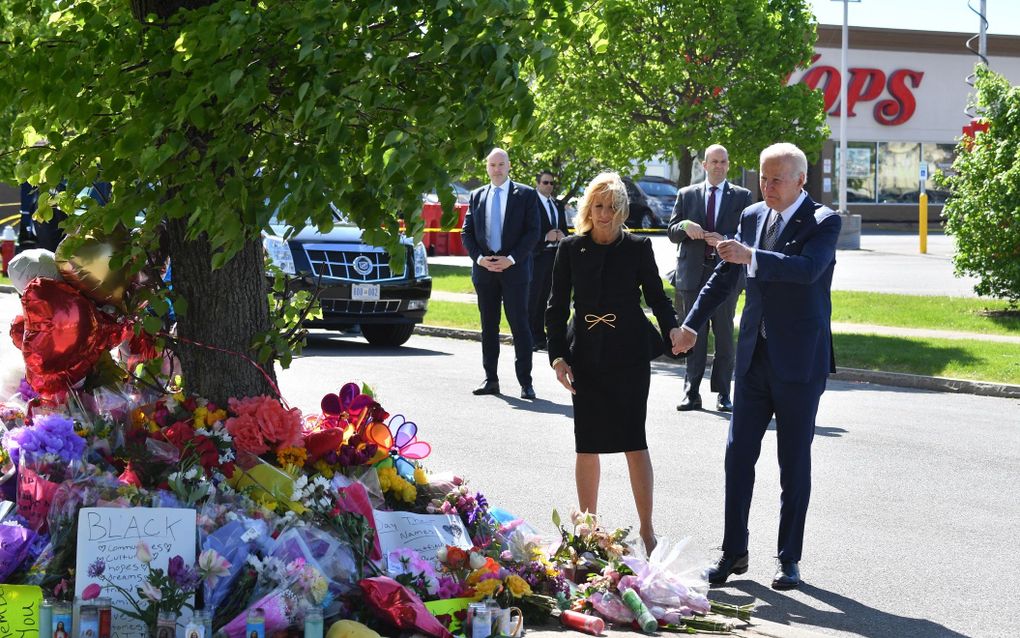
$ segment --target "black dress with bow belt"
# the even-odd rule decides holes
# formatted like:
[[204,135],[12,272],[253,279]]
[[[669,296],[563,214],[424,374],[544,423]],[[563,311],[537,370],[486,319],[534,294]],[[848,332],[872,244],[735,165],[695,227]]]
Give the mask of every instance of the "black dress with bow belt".
[[678,325],[673,305],[664,292],[655,261],[650,239],[624,232],[619,240],[609,245],[596,244],[588,235],[574,235],[562,241],[556,255],[546,321],[550,362],[562,356],[572,367],[576,392],[573,396],[575,443],[577,453],[610,453],[646,449],[645,426],[647,400],[650,381],[649,323],[641,307],[641,293],[656,317],[664,344],[670,330]]

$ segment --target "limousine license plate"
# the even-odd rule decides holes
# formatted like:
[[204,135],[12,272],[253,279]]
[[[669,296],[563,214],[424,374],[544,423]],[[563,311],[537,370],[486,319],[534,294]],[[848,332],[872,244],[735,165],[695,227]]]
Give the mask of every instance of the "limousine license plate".
[[380,298],[380,286],[377,284],[360,284],[356,283],[352,285],[351,299],[355,301],[378,301]]

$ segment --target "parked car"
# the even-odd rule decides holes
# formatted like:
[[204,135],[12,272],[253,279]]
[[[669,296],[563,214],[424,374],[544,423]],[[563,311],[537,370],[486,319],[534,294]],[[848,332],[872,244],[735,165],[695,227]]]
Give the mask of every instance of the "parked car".
[[275,218],[270,224],[276,235],[264,235],[263,244],[272,262],[290,275],[300,274],[303,287],[309,290],[319,289],[322,318],[307,322],[310,327],[344,330],[359,326],[362,334],[370,344],[380,346],[401,346],[411,337],[415,325],[422,322],[427,310],[432,287],[424,244],[407,237],[400,238],[407,254],[403,270],[393,270],[387,250],[362,242],[362,230],[334,211],[338,223],[329,233],[320,233],[314,226],[306,227],[284,240],[285,227],[275,224]]
[[[471,189],[468,188],[460,182],[452,182],[450,185],[450,189],[453,193],[458,204],[464,203],[465,205],[469,201]],[[422,196],[423,203],[439,203],[439,198],[435,191],[433,191]]]
[[660,220],[664,225],[667,224],[674,208],[679,191],[677,185],[672,181],[662,177],[645,175],[636,182],[650,199],[658,203],[659,208],[658,213]]
[[629,177],[622,178],[627,190],[629,202],[629,215],[626,224],[630,229],[659,228],[665,225],[659,214],[660,205],[657,201],[651,200],[636,182]]

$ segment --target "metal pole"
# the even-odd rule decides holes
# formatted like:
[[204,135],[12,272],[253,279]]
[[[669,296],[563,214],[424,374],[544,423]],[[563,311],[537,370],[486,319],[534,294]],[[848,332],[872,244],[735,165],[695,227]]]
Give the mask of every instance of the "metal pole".
[[980,0],[980,13],[981,17],[980,21],[979,40],[979,54],[982,60],[987,61],[987,19],[984,17],[987,16],[986,5],[986,0]]
[[840,213],[844,214],[848,213],[847,202],[847,144],[846,135],[847,113],[848,76],[847,65],[848,33],[848,0],[843,0],[843,17],[842,32],[841,65],[840,109],[839,130],[840,145],[839,184],[839,191]]

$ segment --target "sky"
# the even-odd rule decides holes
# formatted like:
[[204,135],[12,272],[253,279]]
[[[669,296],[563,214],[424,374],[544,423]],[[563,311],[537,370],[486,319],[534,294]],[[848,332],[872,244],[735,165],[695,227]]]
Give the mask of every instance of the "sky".
[[[979,17],[968,8],[968,0],[861,0],[848,4],[848,25],[854,26],[971,33],[977,34],[979,29]],[[987,34],[999,34],[1020,35],[1020,0],[986,0]],[[820,24],[843,25],[843,2],[839,0],[809,0]],[[970,4],[976,8],[980,7],[980,0],[971,0]]]

